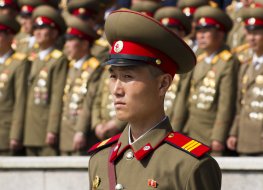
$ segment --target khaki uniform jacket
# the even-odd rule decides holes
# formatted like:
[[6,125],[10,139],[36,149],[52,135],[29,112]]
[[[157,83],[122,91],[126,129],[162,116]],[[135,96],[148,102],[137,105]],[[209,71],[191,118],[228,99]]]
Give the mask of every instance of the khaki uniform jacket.
[[26,101],[26,95],[27,91],[26,90],[27,82],[26,78],[28,74],[30,65],[26,58],[24,54],[12,52],[3,64],[0,64],[0,125],[0,150],[5,150],[9,149],[9,143],[10,139],[14,139],[22,141],[23,136],[24,118],[25,109]]
[[68,61],[61,51],[54,49],[47,55],[43,61],[36,57],[32,64],[32,68],[29,76],[28,85],[28,93],[27,104],[25,130],[25,135],[24,144],[27,146],[45,146],[45,139],[47,132],[58,133],[61,119],[62,109],[62,98],[67,74],[68,66]]
[[109,78],[110,80],[108,68],[106,67],[103,72],[101,77],[100,82],[97,93],[96,94],[94,102],[92,109],[92,127],[93,129],[99,124],[107,122],[113,119],[115,119],[117,124],[120,129],[123,129],[126,124],[126,122],[122,122],[116,119],[116,115],[116,114],[113,102],[113,97],[110,92],[109,87]]
[[[168,143],[163,140],[167,137],[170,138],[177,139],[172,132],[172,129],[168,119],[166,119],[140,139],[131,145],[128,142],[128,127],[125,128],[113,150],[111,156],[109,156],[111,147],[105,147],[91,157],[89,165],[89,173],[92,190],[109,190],[108,164],[110,159],[113,163],[114,162],[116,174],[116,183],[128,190],[146,190],[150,189],[167,190],[219,190],[221,185],[221,172],[219,167],[215,160],[206,154],[198,158],[195,157],[185,150]],[[184,140],[179,139],[178,143],[182,145]],[[104,145],[98,144],[98,149]],[[108,143],[104,141],[103,144]],[[179,134],[178,137],[183,135]]]
[[99,63],[97,59],[93,57],[88,57],[83,63],[80,69],[75,68],[74,65],[75,61],[70,62],[69,66],[68,77],[67,75],[66,85],[64,89],[63,102],[63,109],[61,125],[60,130],[60,149],[63,151],[73,151],[73,139],[76,132],[77,132],[76,127],[77,121],[78,123],[79,116],[83,108],[83,103],[88,90],[89,86],[88,87],[90,77],[99,65]]
[[225,48],[222,48],[213,58],[210,64],[206,63],[204,59],[207,55],[205,53],[198,56],[198,63],[193,72],[192,76],[189,100],[189,115],[186,124],[183,131],[190,136],[210,146],[212,140],[216,140],[224,143],[227,137],[231,125],[235,110],[235,105],[237,85],[237,79],[239,64],[238,60]]
[[252,57],[251,57],[245,61],[247,62],[242,63],[239,75],[237,106],[237,111],[233,125],[229,134],[237,137],[237,152],[245,154],[262,153],[263,151],[263,97],[263,66],[261,65],[257,71],[252,61]]
[[109,48],[110,46],[107,40],[106,41],[106,37],[104,33],[100,38],[95,41],[91,49],[91,54],[93,55],[102,63],[106,61],[109,55]]

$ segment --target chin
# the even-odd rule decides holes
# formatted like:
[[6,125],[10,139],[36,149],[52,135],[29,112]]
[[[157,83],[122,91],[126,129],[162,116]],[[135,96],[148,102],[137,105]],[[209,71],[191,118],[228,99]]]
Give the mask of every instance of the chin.
[[126,114],[121,112],[117,112],[116,114],[116,118],[121,121],[128,121],[129,120],[129,116]]

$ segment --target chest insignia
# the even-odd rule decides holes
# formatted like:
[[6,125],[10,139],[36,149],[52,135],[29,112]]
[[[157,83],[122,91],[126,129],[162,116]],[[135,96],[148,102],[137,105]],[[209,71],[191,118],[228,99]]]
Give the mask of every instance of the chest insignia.
[[96,175],[93,181],[92,185],[94,190],[96,190],[99,186],[101,182],[101,178],[100,180],[99,176]]
[[148,186],[153,188],[157,188],[157,182],[156,181],[152,179],[148,179]]

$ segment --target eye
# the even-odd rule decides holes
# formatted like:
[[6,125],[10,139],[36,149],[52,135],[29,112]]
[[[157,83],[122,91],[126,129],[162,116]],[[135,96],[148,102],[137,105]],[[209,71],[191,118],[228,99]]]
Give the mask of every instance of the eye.
[[127,74],[126,75],[125,73],[124,78],[128,79],[132,78],[132,76]]
[[112,79],[116,79],[116,75],[114,74],[110,74],[110,78]]

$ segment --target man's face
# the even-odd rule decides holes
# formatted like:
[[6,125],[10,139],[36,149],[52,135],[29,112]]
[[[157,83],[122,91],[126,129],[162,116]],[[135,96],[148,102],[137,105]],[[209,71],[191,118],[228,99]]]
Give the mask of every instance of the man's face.
[[0,31],[0,50],[4,50],[11,47],[13,36],[12,34],[9,34],[3,31]]
[[81,51],[82,53],[82,48],[83,44],[82,41],[77,38],[70,38],[72,39],[68,39],[65,44],[65,49],[66,55],[67,55],[69,59],[79,59],[79,55]]
[[251,31],[246,30],[246,39],[250,46],[253,50],[254,52],[258,53],[258,52],[262,53],[263,51],[263,29],[260,29]]
[[43,27],[45,28],[36,28],[34,31],[34,35],[36,39],[36,41],[40,46],[45,45],[43,46],[48,46],[54,44],[54,43],[56,40],[57,35],[56,34],[57,31],[54,29],[47,27]]
[[218,35],[219,32],[216,29],[212,28],[205,28],[197,30],[196,37],[199,48],[206,50],[209,49],[213,48],[216,44],[220,43],[221,39],[222,40]]
[[109,70],[110,72],[110,80],[109,87],[110,85],[110,90],[113,96],[113,99],[116,111],[117,118],[121,120],[130,122],[133,121],[137,121],[144,118],[148,118],[153,113],[157,110],[161,110],[160,106],[162,101],[160,93],[159,86],[158,77],[154,77],[147,66],[122,66],[124,67],[111,66]]
[[20,22],[22,28],[24,32],[31,35],[33,31],[33,19],[30,17],[21,17]]

